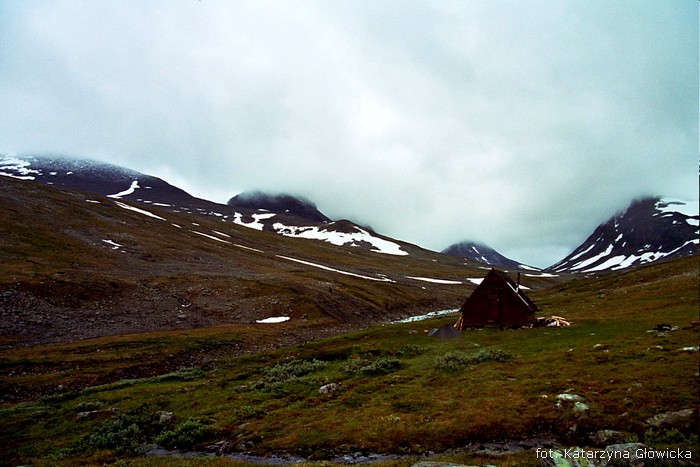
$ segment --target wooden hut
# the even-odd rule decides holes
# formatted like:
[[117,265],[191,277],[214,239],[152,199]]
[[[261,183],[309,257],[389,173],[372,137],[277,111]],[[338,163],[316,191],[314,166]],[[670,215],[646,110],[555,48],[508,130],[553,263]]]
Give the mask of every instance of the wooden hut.
[[496,326],[506,327],[515,326],[525,326],[531,324],[534,320],[534,313],[540,309],[525,295],[519,283],[514,282],[506,273],[495,269],[491,269],[460,309],[461,315],[454,327],[460,330],[471,327]]

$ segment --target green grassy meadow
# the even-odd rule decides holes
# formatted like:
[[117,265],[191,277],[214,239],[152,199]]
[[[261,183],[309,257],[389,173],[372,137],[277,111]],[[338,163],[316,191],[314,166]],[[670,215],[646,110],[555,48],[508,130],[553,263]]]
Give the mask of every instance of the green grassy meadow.
[[[491,329],[464,331],[459,339],[441,340],[427,336],[425,330],[456,321],[456,314],[414,323],[382,325],[275,350],[237,356],[234,348],[242,342],[272,338],[276,333],[294,333],[294,327],[226,326],[105,338],[0,352],[0,390],[16,396],[0,408],[0,465],[246,465],[246,461],[213,456],[215,442],[224,453],[248,452],[255,455],[288,454],[322,466],[343,453],[360,452],[396,455],[380,465],[409,465],[425,457],[455,462],[504,465],[540,465],[532,452],[524,451],[502,456],[478,454],[464,448],[490,442],[536,438],[552,439],[567,446],[588,446],[590,435],[603,428],[623,431],[630,439],[659,447],[675,446],[693,450],[694,461],[700,458],[696,433],[652,433],[644,420],[659,413],[699,406],[698,350],[700,328],[690,323],[698,318],[698,256],[595,278],[580,278],[530,294],[545,316],[560,315],[573,321],[571,328]],[[195,458],[145,457],[144,451],[155,444],[172,451],[198,452]],[[576,412],[569,403],[556,403],[560,393],[580,394],[590,409],[585,413]],[[152,376],[142,370],[136,378],[124,369],[136,365],[152,365]],[[675,330],[664,332],[649,331],[662,322],[673,325]],[[331,383],[335,389],[323,394],[318,389]]]

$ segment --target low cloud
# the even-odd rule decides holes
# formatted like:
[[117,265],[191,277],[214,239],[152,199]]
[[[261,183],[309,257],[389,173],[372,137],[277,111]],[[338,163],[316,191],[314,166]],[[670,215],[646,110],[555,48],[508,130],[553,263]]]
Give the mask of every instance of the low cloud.
[[540,266],[552,264],[577,246],[599,224],[641,194],[661,194],[689,199],[698,197],[698,6],[696,2],[446,1],[292,1],[275,3],[243,1],[186,0],[115,3],[86,1],[21,2],[2,5],[0,57],[0,151],[21,153],[54,152],[101,159],[157,175],[201,197],[221,202],[242,191],[255,189],[304,195],[330,217],[347,217],[373,226],[380,232],[436,250],[463,239],[479,240],[518,260]]

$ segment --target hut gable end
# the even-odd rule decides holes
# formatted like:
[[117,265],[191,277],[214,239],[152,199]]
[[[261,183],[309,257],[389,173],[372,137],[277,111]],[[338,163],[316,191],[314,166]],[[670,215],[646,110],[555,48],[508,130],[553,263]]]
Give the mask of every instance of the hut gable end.
[[456,326],[460,329],[471,327],[494,326],[524,326],[530,324],[534,319],[534,314],[538,308],[504,271],[492,269],[484,278],[460,309],[461,316]]

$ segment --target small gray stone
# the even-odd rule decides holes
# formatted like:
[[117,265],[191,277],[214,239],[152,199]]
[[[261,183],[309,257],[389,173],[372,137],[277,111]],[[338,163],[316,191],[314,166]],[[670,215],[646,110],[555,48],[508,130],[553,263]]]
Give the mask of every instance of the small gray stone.
[[585,398],[579,395],[566,393],[562,393],[556,397],[560,400],[571,402],[582,402],[586,399]]
[[340,385],[337,383],[329,383],[319,388],[319,393],[323,395],[329,394],[336,391],[340,389]]
[[575,412],[584,413],[589,411],[590,407],[586,404],[582,402],[576,401],[578,402],[575,402],[572,410]]
[[100,410],[82,411],[77,414],[77,419],[90,418],[94,416],[106,414],[116,414],[122,411],[118,408],[112,407],[106,409]]
[[661,413],[647,419],[646,422],[651,427],[663,429],[670,429],[674,428],[680,430],[689,429],[693,424],[693,419],[694,409],[685,409],[677,411]]

